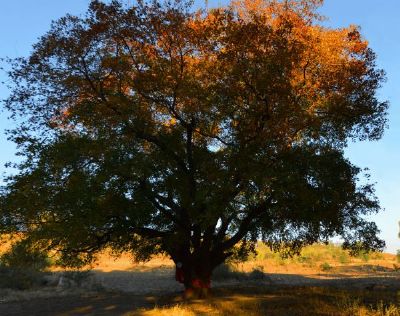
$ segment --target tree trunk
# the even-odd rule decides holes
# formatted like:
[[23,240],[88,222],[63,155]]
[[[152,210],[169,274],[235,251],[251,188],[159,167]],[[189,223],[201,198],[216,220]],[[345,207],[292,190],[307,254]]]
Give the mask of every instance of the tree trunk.
[[203,298],[208,296],[211,285],[211,276],[213,268],[210,262],[209,257],[205,256],[204,257],[200,257],[193,255],[191,255],[185,258],[181,258],[179,262],[176,262],[176,277],[177,281],[183,283],[185,290],[185,298]]

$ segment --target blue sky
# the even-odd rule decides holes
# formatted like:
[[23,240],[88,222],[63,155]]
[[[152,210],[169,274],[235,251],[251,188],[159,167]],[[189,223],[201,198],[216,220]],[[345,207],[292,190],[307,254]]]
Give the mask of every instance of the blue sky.
[[[340,27],[355,24],[361,26],[362,33],[378,56],[378,66],[386,70],[388,79],[379,93],[379,97],[383,100],[389,100],[391,104],[389,119],[389,128],[382,139],[377,142],[352,143],[345,153],[353,163],[361,167],[369,167],[372,182],[376,182],[376,193],[385,211],[371,218],[376,221],[382,232],[381,237],[387,242],[387,251],[394,252],[400,248],[400,241],[397,237],[399,229],[398,222],[400,218],[400,170],[399,165],[400,157],[400,27],[397,16],[400,11],[400,0],[326,0],[320,12],[329,18],[327,24],[334,27]],[[1,0],[0,21],[0,57],[8,57],[27,56],[31,49],[31,45],[48,30],[51,22],[67,13],[76,14],[82,14],[86,10],[89,0],[72,0],[66,1],[44,0],[15,0],[11,1]],[[15,149],[14,145],[6,140],[3,130],[12,127],[12,123],[7,120],[7,113],[0,112],[0,172],[4,171],[3,165],[8,161],[15,159],[14,155]],[[6,97],[7,91],[4,86],[0,84],[0,99]],[[226,1],[210,0],[209,7],[226,3]],[[0,81],[6,80],[4,73],[0,72]],[[197,0],[196,3],[203,4],[203,0]]]
[[347,151],[347,155],[352,162],[361,167],[369,167],[372,181],[376,182],[376,193],[385,211],[373,217],[382,231],[381,235],[386,241],[388,251],[393,252],[400,248],[400,240],[397,236],[399,229],[398,221],[400,220],[400,123],[400,24],[397,16],[400,11],[400,0],[326,0],[324,5],[320,11],[330,19],[326,22],[331,26],[338,27],[354,24],[361,26],[361,31],[365,38],[369,41],[370,45],[377,54],[377,60],[378,66],[387,72],[387,81],[379,92],[379,97],[383,100],[389,100],[391,105],[389,113],[389,128],[385,133],[383,138],[377,142],[360,142],[351,144]]

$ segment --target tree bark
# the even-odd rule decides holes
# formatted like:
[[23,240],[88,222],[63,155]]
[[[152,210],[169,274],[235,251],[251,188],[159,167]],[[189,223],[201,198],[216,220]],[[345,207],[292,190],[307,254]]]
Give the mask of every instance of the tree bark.
[[210,260],[212,254],[204,254],[200,255],[195,252],[193,253],[188,253],[185,255],[179,257],[181,258],[173,258],[176,264],[176,277],[177,281],[183,284],[185,288],[185,292],[184,296],[187,298],[203,298],[208,296],[211,285],[211,281],[212,271],[215,267]]

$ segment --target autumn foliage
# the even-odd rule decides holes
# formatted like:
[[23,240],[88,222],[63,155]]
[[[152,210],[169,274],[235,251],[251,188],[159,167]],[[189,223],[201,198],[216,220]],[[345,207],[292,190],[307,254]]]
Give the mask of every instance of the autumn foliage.
[[51,30],[39,40],[30,56],[13,61],[11,94],[5,104],[21,125],[9,134],[17,143],[24,160],[18,167],[21,172],[9,178],[2,195],[3,226],[5,231],[25,230],[30,241],[38,246],[60,250],[66,264],[72,265],[92,260],[96,252],[106,247],[134,252],[137,258],[145,260],[153,253],[164,252],[183,267],[184,283],[188,289],[197,283],[208,284],[213,269],[228,258],[246,258],[260,237],[275,250],[283,248],[294,253],[305,245],[338,235],[344,238],[344,246],[353,250],[382,248],[383,242],[376,237],[377,227],[364,219],[364,215],[380,210],[371,184],[359,184],[360,169],[344,158],[343,151],[349,140],[379,139],[385,126],[387,104],[376,99],[376,92],[384,78],[383,72],[376,68],[374,54],[356,26],[340,29],[325,28],[316,10],[322,1],[233,0],[227,7],[194,11],[186,0],[172,3],[142,2],[128,8],[116,0],[108,4],[92,0],[86,17],[67,16],[53,23]]

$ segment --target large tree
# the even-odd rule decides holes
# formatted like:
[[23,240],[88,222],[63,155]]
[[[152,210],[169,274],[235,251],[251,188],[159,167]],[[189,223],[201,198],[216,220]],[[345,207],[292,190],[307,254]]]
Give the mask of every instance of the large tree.
[[144,260],[153,254],[163,252],[182,264],[185,288],[192,288],[194,278],[207,285],[213,269],[228,258],[247,256],[260,238],[273,248],[295,252],[305,245],[339,236],[343,238],[345,247],[353,249],[379,249],[383,247],[375,224],[364,217],[380,210],[372,185],[360,180],[361,170],[344,157],[344,150],[350,140],[380,139],[386,123],[387,103],[378,101],[376,94],[385,74],[376,67],[374,54],[356,27],[335,29],[323,27],[316,11],[322,0],[287,0],[234,1],[227,7],[195,12],[188,2],[143,2],[129,8],[118,1],[92,1],[85,17],[66,16],[53,23],[49,32],[39,39],[30,56],[12,61],[12,92],[4,104],[19,124],[9,135],[18,145],[22,161],[15,166],[19,171],[9,178],[2,192],[1,209],[3,231],[23,231],[27,242],[60,251],[64,263],[72,265],[93,260],[97,252],[105,248],[132,252],[138,260]]

